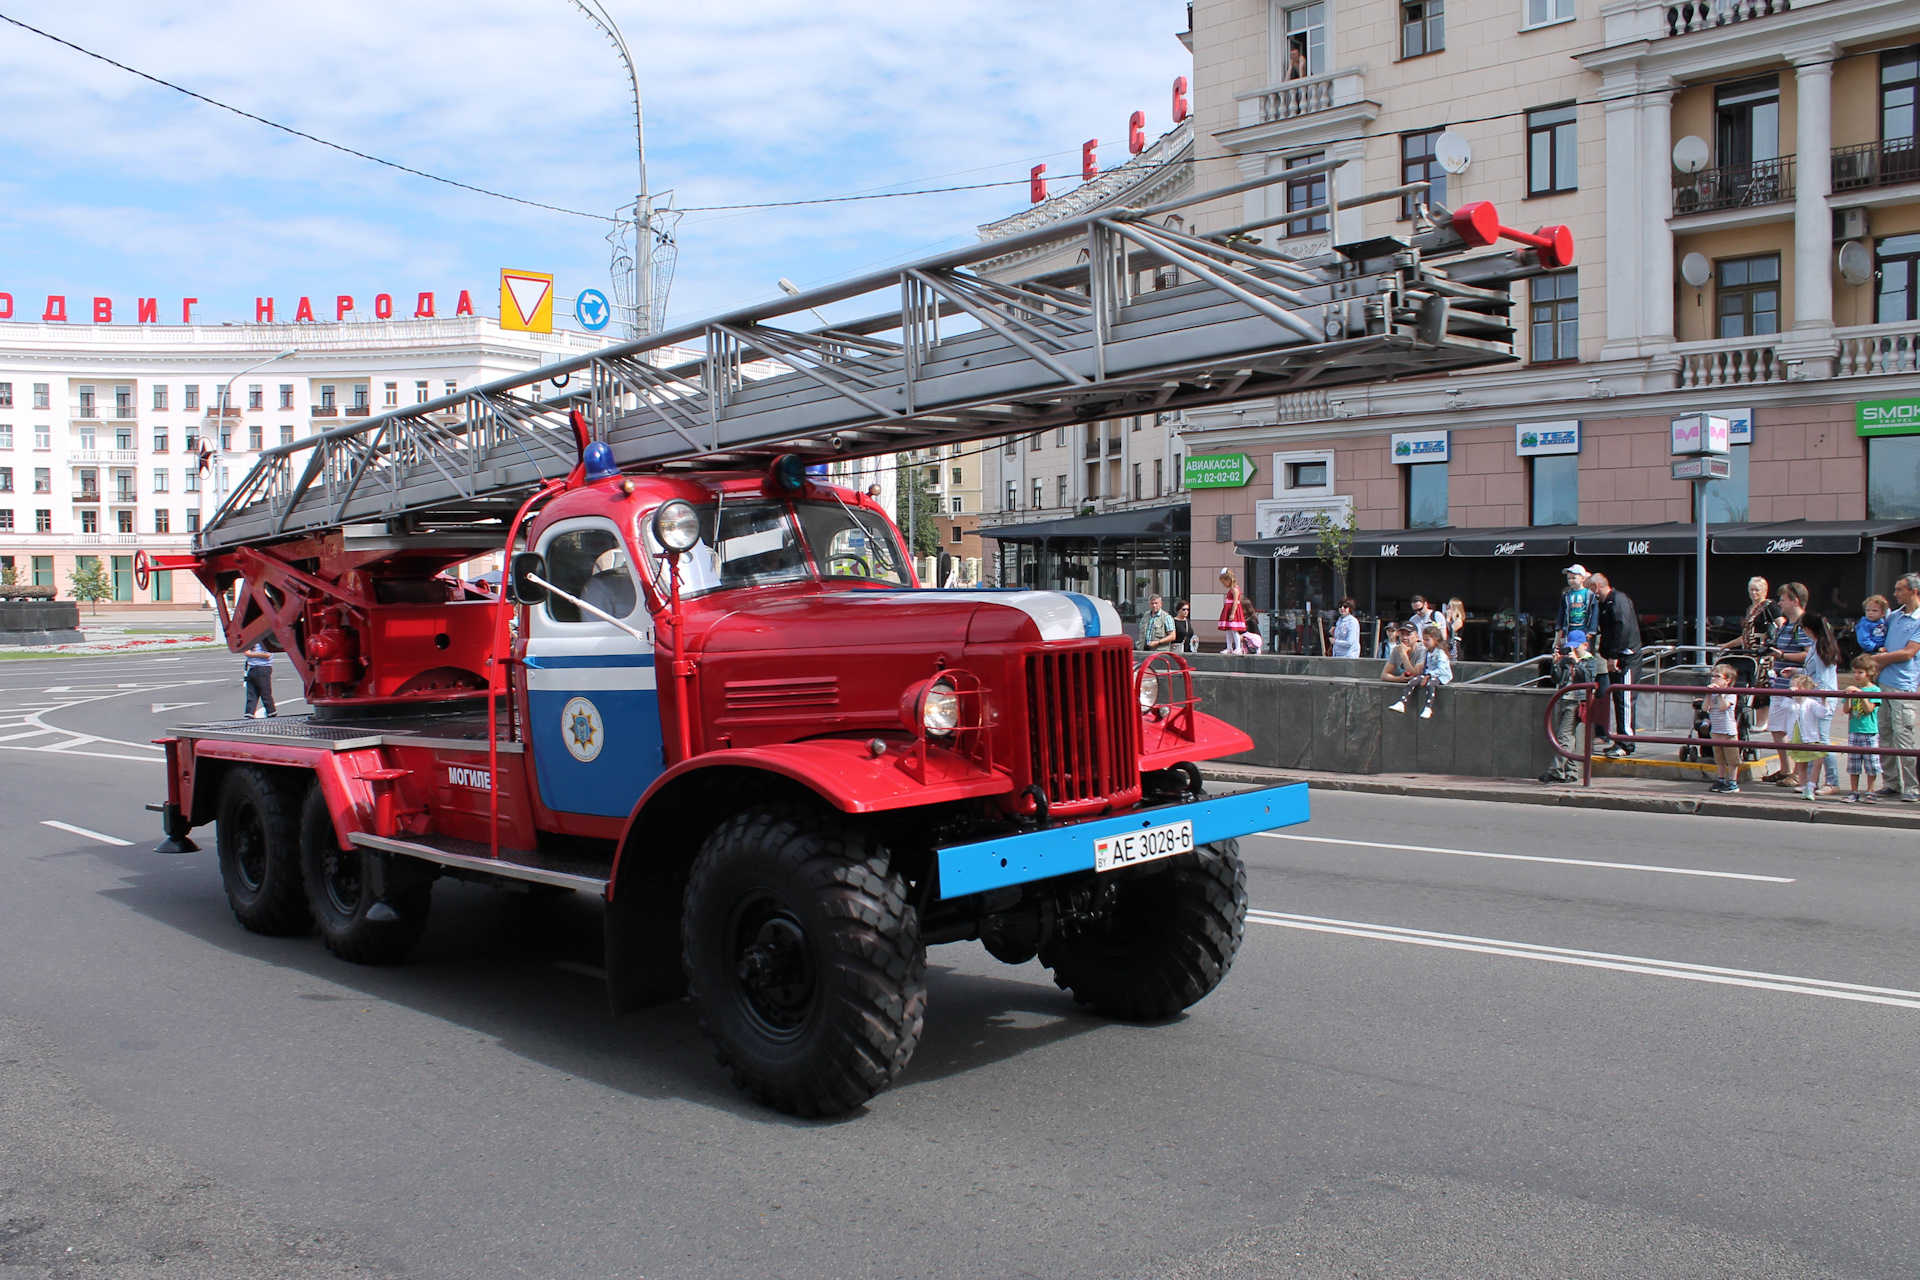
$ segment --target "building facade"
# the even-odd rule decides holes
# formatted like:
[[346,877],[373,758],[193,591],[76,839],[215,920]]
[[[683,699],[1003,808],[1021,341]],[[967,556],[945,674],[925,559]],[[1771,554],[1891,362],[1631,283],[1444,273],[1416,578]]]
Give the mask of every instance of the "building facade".
[[[144,590],[134,582],[135,553],[186,553],[199,526],[254,464],[260,451],[407,404],[418,403],[597,348],[603,340],[579,333],[505,333],[488,317],[373,322],[179,326],[0,322],[0,571],[11,569],[17,582],[54,586],[63,599],[72,596],[75,569],[91,562],[105,571],[110,594],[100,611],[190,609],[211,603],[190,574],[155,574]],[[203,438],[216,450],[209,470],[200,472],[195,455]],[[296,353],[244,372],[291,348]]]
[[[1278,631],[1293,633],[1340,588],[1383,615],[1403,609],[1411,592],[1459,597],[1492,627],[1552,611],[1564,556],[1607,563],[1656,624],[1691,625],[1693,586],[1677,531],[1694,520],[1692,487],[1671,477],[1670,419],[1705,410],[1739,423],[1729,478],[1707,489],[1708,526],[1722,526],[1708,574],[1710,619],[1739,612],[1751,546],[1779,547],[1765,577],[1805,580],[1835,612],[1851,608],[1909,561],[1920,513],[1920,151],[1915,148],[1920,9],[1892,0],[1520,1],[1459,14],[1436,0],[1348,5],[1267,0],[1197,0],[1192,9],[1198,183],[1204,190],[1322,160],[1345,160],[1329,177],[1277,183],[1194,211],[1199,232],[1271,217],[1264,245],[1298,257],[1369,237],[1409,234],[1417,211],[1409,199],[1340,208],[1335,221],[1283,216],[1324,200],[1328,181],[1342,201],[1422,180],[1439,208],[1492,200],[1509,226],[1567,225],[1578,247],[1575,266],[1514,286],[1518,362],[1481,371],[1322,390],[1186,415],[1184,446],[1193,455],[1247,455],[1259,469],[1246,485],[1194,491],[1194,575],[1209,586],[1221,567],[1243,574]],[[1336,584],[1304,532],[1320,513],[1361,530],[1348,579]],[[1218,610],[1219,596],[1196,600],[1196,617]]]

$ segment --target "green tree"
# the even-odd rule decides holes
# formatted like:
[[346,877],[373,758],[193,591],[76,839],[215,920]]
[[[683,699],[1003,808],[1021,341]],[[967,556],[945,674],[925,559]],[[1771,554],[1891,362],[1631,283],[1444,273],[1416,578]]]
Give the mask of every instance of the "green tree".
[[1318,558],[1330,566],[1335,574],[1334,592],[1336,596],[1346,594],[1346,583],[1351,557],[1352,545],[1357,527],[1357,517],[1354,509],[1350,507],[1344,522],[1336,523],[1323,511],[1316,516],[1315,525],[1318,532]]
[[937,518],[939,498],[930,491],[927,477],[930,469],[924,465],[905,465],[898,469],[896,523],[908,537],[912,555],[922,558],[938,555],[941,547]]
[[111,580],[98,557],[79,557],[76,562],[76,566],[69,576],[73,596],[76,600],[89,602],[95,605],[91,612],[97,614],[97,601],[112,598],[113,590]]
[[13,586],[18,584],[18,570],[15,565],[0,566],[0,586]]

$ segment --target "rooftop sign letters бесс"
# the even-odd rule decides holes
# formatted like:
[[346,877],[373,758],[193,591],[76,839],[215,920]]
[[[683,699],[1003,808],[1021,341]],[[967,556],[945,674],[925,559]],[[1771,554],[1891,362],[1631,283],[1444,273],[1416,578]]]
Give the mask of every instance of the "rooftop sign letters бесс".
[[1863,436],[1920,434],[1920,398],[1905,398],[1856,403],[1857,435]]

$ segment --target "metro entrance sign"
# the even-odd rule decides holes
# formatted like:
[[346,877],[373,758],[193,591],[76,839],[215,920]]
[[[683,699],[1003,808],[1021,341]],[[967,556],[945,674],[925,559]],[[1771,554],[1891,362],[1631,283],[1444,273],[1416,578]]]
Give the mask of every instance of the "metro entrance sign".
[[1244,487],[1256,473],[1256,464],[1244,454],[1189,456],[1183,460],[1183,486],[1188,489]]

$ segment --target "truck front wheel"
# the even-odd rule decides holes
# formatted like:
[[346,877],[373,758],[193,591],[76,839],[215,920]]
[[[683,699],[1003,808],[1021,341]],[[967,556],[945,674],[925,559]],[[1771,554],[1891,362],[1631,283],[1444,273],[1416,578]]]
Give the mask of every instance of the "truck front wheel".
[[[315,920],[327,948],[345,960],[361,964],[392,964],[405,959],[426,929],[431,900],[431,883],[422,879],[401,883],[374,864],[378,855],[360,848],[342,850],[323,792],[317,784],[309,789],[300,817],[301,861]],[[375,890],[384,884],[384,894]]]
[[297,808],[299,792],[287,786],[280,775],[250,765],[229,769],[220,794],[216,833],[218,857],[223,881],[234,914],[247,930],[271,936],[304,934],[312,925],[300,872]]
[[1051,970],[1057,985],[1070,991],[1075,1000],[1111,1017],[1144,1021],[1168,1018],[1202,999],[1227,975],[1242,941],[1247,909],[1246,875],[1235,840],[1226,840],[1169,860],[1165,871],[1120,880],[1094,892],[1094,909],[1077,919],[1065,915],[1060,929],[1039,949],[1040,962]]
[[750,810],[723,822],[706,840],[691,872],[684,903],[684,959],[691,1003],[738,1086],[765,1105],[799,1116],[835,1115],[855,1108],[889,1085],[906,1065],[922,1032],[925,997],[925,955],[906,883],[877,842],[836,817],[787,807]]

